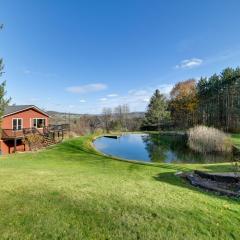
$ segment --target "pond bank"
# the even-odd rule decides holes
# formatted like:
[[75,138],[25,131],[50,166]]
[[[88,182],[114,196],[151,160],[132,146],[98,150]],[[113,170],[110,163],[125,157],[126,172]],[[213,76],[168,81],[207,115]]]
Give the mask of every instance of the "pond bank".
[[191,150],[187,147],[186,134],[183,132],[174,132],[161,132],[123,133],[121,136],[112,134],[107,136],[106,135],[98,136],[94,140],[93,145],[97,150],[99,152],[108,156],[123,159],[121,160],[137,161],[154,164],[165,163],[176,163],[174,164],[183,163],[195,163],[193,164],[202,163],[229,162],[232,161],[232,154],[205,154],[197,153]]

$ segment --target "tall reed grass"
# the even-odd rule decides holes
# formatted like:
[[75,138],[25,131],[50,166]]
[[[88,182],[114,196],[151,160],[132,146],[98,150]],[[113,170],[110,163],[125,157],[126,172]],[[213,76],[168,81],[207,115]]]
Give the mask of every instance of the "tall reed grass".
[[190,129],[189,128],[188,135],[188,146],[193,150],[197,152],[204,153],[209,153],[213,152],[218,153],[224,153],[231,152],[232,150],[232,145],[231,138],[225,133],[219,130],[212,127],[201,126],[197,126]]

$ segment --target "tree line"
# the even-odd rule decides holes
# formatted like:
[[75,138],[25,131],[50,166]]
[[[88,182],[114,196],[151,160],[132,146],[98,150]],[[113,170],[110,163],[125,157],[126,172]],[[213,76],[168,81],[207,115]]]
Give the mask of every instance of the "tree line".
[[170,92],[170,96],[168,99],[157,90],[154,93],[149,103],[143,124],[143,128],[150,129],[155,126],[162,127],[168,127],[181,129],[185,129],[197,125],[203,125],[215,127],[227,131],[240,131],[240,68],[232,69],[234,68],[226,68],[219,74],[215,74],[209,77],[210,78],[203,77],[198,81],[191,79],[177,83]]
[[240,68],[232,69],[234,68],[226,68],[220,75],[215,74],[209,78],[201,78],[197,85],[197,90],[199,102],[198,107],[198,116],[199,122],[205,125],[212,126],[228,131],[236,131],[240,130]]

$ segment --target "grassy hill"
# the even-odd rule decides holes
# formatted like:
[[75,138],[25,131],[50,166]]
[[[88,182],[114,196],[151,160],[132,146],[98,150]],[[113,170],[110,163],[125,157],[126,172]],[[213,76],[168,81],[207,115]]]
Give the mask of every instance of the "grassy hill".
[[18,154],[0,157],[0,225],[1,239],[120,239],[128,240],[139,239],[228,239],[238,239],[240,235],[240,201],[215,195],[192,187],[174,175],[176,171],[196,168],[211,171],[227,171],[231,166],[227,164],[189,165],[177,165],[161,164],[157,166],[140,165],[111,159],[97,154],[91,147],[90,143],[91,137],[82,137],[77,139],[69,140],[50,149],[34,153]]

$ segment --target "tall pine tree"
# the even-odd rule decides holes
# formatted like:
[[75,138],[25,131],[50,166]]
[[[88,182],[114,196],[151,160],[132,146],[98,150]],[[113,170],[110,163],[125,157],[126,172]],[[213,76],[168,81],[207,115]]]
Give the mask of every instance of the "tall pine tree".
[[[4,80],[0,85],[0,119],[3,115],[5,107],[9,104],[10,100],[11,99],[6,99],[5,97],[6,93],[5,89],[6,85],[6,83]],[[4,64],[3,66],[3,61],[4,60],[0,59],[0,77],[2,76],[3,72]],[[2,25],[0,23],[0,30],[2,29]]]
[[170,115],[168,109],[167,111],[168,105],[167,100],[165,96],[157,89],[154,93],[150,100],[150,102],[148,106],[147,111],[145,115],[145,119],[144,124],[145,126],[150,125],[160,125],[167,121],[168,120]]

